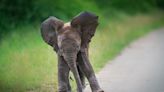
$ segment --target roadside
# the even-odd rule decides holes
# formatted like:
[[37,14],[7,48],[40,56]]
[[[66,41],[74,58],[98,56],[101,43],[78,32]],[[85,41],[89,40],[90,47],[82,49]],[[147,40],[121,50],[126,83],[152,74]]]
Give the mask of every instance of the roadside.
[[[164,71],[163,73],[164,67],[163,68],[164,62],[164,56],[163,58],[164,52],[163,53],[164,47],[164,41],[163,43],[164,35],[164,29],[160,29],[160,30],[155,31],[136,41],[131,44],[126,48],[122,51],[122,53],[111,62],[106,65],[98,74],[97,76],[100,83],[105,92],[164,92],[164,86],[163,88],[164,82]],[[89,89],[88,85],[85,92],[90,92]]]

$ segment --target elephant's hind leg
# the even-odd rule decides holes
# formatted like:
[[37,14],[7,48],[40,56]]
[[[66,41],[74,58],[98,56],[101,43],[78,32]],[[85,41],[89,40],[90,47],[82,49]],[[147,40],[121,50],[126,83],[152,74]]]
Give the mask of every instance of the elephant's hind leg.
[[82,59],[81,63],[80,61],[79,64],[80,68],[84,73],[88,80],[90,84],[90,86],[92,90],[92,92],[104,92],[100,87],[96,77],[93,69],[90,63],[86,53],[84,52],[80,52],[78,55],[78,57]]

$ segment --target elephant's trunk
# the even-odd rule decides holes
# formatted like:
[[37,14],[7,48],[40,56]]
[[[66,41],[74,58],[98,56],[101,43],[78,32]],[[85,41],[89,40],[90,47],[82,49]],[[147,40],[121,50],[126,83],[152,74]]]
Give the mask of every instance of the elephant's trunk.
[[69,55],[64,55],[64,59],[65,59],[67,63],[70,68],[70,69],[72,72],[76,81],[77,87],[77,92],[83,92],[82,84],[80,78],[77,67],[76,60],[77,56],[74,54],[75,55],[71,55],[69,52]]

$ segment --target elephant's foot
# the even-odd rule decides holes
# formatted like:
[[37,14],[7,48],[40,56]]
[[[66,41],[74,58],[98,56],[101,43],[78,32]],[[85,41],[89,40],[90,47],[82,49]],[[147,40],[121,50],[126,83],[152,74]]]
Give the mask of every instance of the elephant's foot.
[[66,89],[68,88],[64,86],[60,87],[59,86],[58,92],[71,92],[71,90],[70,89]]
[[105,92],[101,89],[97,90],[92,92]]
[[96,92],[105,92],[101,89]]
[[58,92],[69,92],[66,90],[58,90]]
[[57,91],[60,92],[69,92],[67,91]]
[[62,90],[64,91],[57,91],[60,92],[73,92],[69,90],[68,91],[66,90]]

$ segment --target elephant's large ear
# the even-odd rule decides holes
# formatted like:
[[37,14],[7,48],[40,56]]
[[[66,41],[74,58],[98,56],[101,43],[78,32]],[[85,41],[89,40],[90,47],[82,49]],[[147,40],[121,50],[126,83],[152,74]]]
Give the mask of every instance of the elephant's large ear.
[[41,25],[41,34],[44,41],[55,49],[56,52],[58,50],[57,39],[57,31],[60,30],[60,27],[61,29],[64,24],[63,22],[55,17],[50,17],[44,21],[43,22]]
[[79,28],[80,26],[81,38],[82,41],[81,42],[81,48],[83,49],[88,47],[89,43],[90,42],[92,37],[94,36],[96,29],[98,25],[98,16],[95,15],[89,12],[83,12],[81,13],[75,17],[73,19],[71,22],[71,26],[75,28]]

